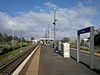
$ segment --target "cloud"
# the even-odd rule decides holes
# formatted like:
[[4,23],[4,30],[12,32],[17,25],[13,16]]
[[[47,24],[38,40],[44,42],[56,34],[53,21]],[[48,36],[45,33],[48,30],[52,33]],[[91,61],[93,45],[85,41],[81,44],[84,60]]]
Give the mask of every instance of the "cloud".
[[93,3],[93,0],[84,0],[83,3],[88,5]]
[[46,2],[45,5],[50,8],[56,8],[58,7],[54,4],[49,2]]
[[[12,22],[15,26],[15,30],[17,31],[21,29],[22,29],[27,33],[25,33],[28,38],[32,36],[35,36],[37,38],[44,37],[45,33],[44,30],[45,30],[47,25],[49,24],[50,30],[50,37],[53,37],[53,13],[52,11],[48,13],[46,12],[38,12],[30,11],[26,13],[23,13],[13,18],[14,20],[14,21],[11,19],[7,17],[9,16],[1,14],[0,15],[0,26],[2,25],[6,26],[4,27],[6,31],[8,27],[9,30],[11,30],[11,28]],[[90,18],[91,16],[95,16],[96,12],[95,8],[87,7],[77,7],[77,6],[70,9],[66,8],[58,8],[57,11],[56,16],[57,14],[57,20],[58,20],[56,24],[56,32],[58,40],[60,38],[62,38],[66,36],[71,37],[75,37],[76,35],[77,30],[83,28],[90,26],[94,26],[95,25],[91,22]],[[45,4],[45,5],[51,8],[57,7],[56,5],[49,2],[48,2],[46,3]]]
[[11,26],[12,22],[10,18],[8,18],[10,17],[5,14],[1,12],[0,13],[0,31],[3,32],[6,30],[8,30],[6,31],[10,30],[12,25]]

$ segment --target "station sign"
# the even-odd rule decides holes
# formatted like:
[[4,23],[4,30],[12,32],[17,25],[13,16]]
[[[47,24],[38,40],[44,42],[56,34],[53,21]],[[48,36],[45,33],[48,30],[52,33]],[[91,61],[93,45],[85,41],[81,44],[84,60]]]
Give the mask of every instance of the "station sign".
[[81,29],[77,31],[77,62],[80,62],[80,34],[89,33],[90,31],[90,69],[94,69],[94,27],[92,26],[90,27],[86,27],[88,28]]
[[90,32],[90,27],[85,28],[80,30],[78,30],[78,34],[81,34]]

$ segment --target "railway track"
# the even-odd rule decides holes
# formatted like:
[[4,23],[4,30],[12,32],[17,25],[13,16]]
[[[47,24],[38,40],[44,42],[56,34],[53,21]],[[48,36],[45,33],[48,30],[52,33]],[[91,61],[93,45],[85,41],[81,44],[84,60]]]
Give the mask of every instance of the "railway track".
[[10,75],[22,62],[32,51],[36,48],[38,44],[36,46],[32,47],[28,50],[15,58],[6,64],[5,64],[1,67],[0,68],[0,75]]

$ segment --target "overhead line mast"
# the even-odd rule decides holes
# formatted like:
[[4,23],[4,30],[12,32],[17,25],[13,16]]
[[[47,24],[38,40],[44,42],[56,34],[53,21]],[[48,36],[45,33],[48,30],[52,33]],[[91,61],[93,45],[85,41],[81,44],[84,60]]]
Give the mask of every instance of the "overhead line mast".
[[56,20],[57,22],[56,15],[56,9],[54,7],[54,23],[53,21],[54,27],[54,50],[56,47]]

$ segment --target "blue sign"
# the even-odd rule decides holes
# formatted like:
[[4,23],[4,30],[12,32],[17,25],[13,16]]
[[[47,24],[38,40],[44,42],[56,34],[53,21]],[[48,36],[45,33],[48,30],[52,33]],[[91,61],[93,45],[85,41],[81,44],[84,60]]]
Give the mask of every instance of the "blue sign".
[[90,32],[90,27],[85,28],[80,30],[78,30],[78,34],[81,34]]

